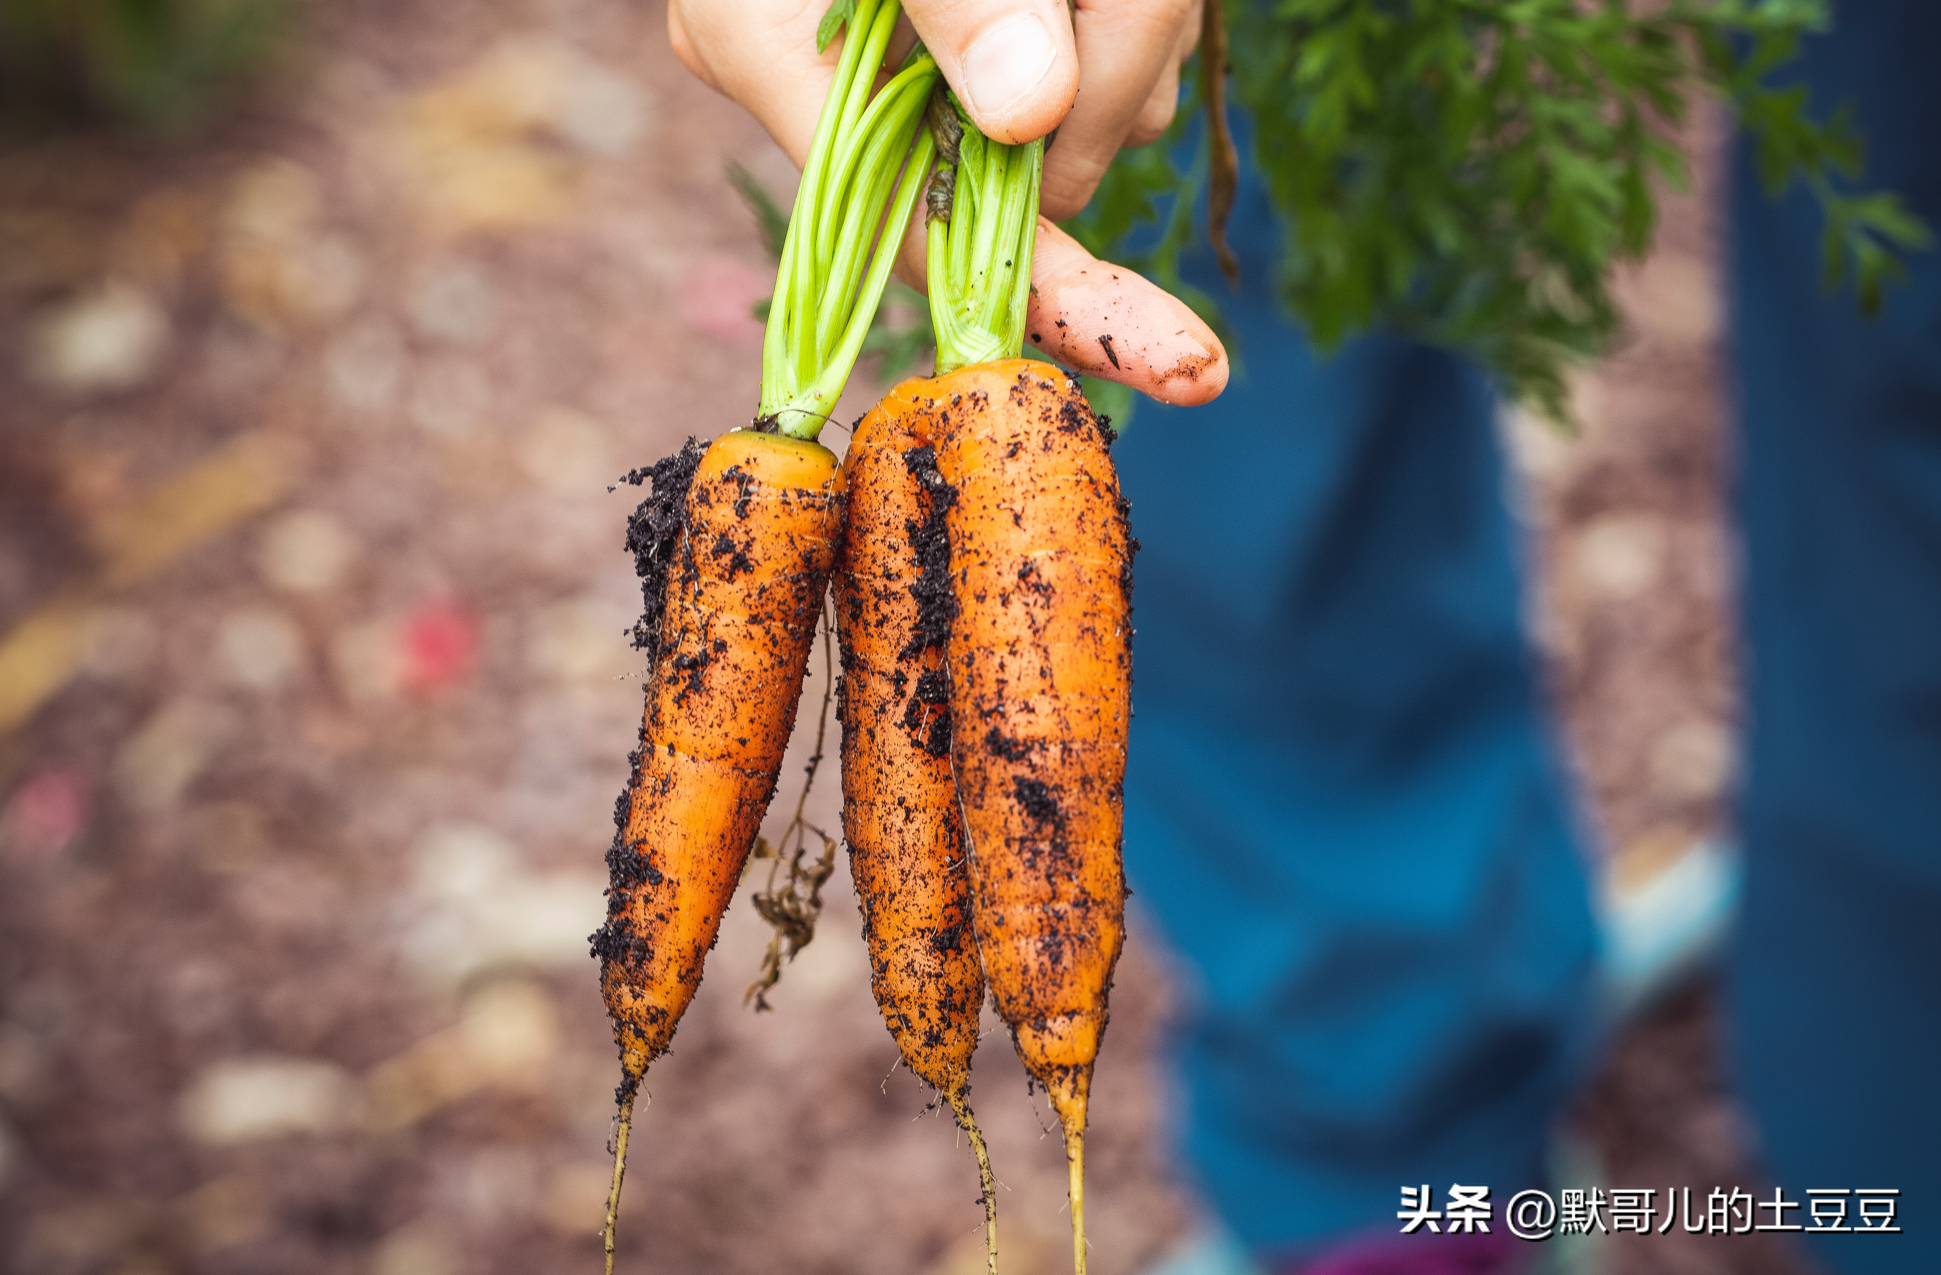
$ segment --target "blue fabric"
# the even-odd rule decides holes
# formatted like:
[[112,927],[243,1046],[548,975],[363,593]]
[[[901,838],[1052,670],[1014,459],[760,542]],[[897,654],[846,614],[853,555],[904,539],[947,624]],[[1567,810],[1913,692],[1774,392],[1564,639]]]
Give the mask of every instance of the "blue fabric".
[[1231,233],[1249,285],[1232,295],[1205,258],[1189,263],[1188,277],[1215,295],[1237,332],[1246,373],[1214,405],[1184,413],[1142,403],[1116,454],[1138,538],[1134,710],[1126,801],[1128,870],[1137,892],[1196,980],[1178,1044],[1187,1093],[1185,1149],[1222,1218],[1253,1248],[1285,1250],[1394,1219],[1401,1184],[1490,1184],[1500,1200],[1536,1179],[1547,1117],[1584,1055],[1595,943],[1586,886],[1524,639],[1516,531],[1507,506],[1491,397],[1478,375],[1447,355],[1395,339],[1362,339],[1326,362],[1313,359],[1266,286],[1279,236],[1259,185],[1246,173]]
[[[1941,1103],[1932,1086],[1941,1047],[1941,257],[1923,254],[1876,322],[1857,316],[1851,294],[1826,295],[1819,272],[1820,215],[1806,193],[1769,204],[1743,151],[1735,172],[1733,286],[1737,373],[1744,420],[1738,503],[1745,536],[1744,626],[1750,715],[1741,817],[1749,870],[1732,976],[1733,1041],[1739,1082],[1756,1118],[1768,1163],[1795,1200],[1808,1188],[1901,1187],[1902,1235],[1811,1240],[1817,1258],[1841,1273],[1941,1271]],[[1809,42],[1802,72],[1821,108],[1851,100],[1869,137],[1867,180],[1900,191],[1932,226],[1941,227],[1941,81],[1932,64],[1941,43],[1941,6],[1926,0],[1842,3],[1834,34]]]

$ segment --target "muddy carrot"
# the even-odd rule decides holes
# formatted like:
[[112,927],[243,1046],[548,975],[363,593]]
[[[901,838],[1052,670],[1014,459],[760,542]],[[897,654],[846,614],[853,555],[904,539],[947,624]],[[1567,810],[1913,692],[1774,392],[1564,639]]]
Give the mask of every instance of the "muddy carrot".
[[945,650],[953,611],[944,520],[948,504],[925,430],[930,402],[896,389],[857,425],[845,461],[850,485],[849,533],[834,583],[843,672],[841,707],[844,828],[871,964],[873,993],[906,1064],[950,1106],[978,1158],[986,1218],[987,1266],[997,1272],[995,1185],[985,1144],[968,1102],[970,1059],[976,1047],[984,986],[971,919],[971,886],[950,759],[952,727]]
[[936,121],[950,177],[933,184],[928,231],[930,304],[938,341],[938,375],[903,392],[928,401],[938,477],[949,498],[945,519],[954,614],[947,645],[953,769],[972,871],[974,926],[985,976],[1026,1068],[1045,1089],[1062,1126],[1069,1164],[1075,1271],[1085,1272],[1083,1142],[1093,1067],[1107,1020],[1107,995],[1123,940],[1122,791],[1129,710],[1131,541],[1108,440],[1074,381],[1051,365],[1020,360],[1043,146],[988,143],[959,112]]
[[1007,359],[937,377],[937,468],[957,496],[947,515],[953,594],[959,606],[948,644],[952,719],[967,725],[955,733],[952,756],[975,884],[975,925],[985,975],[1023,1063],[1046,1091],[1063,1129],[1070,1168],[1075,1270],[1085,1271],[1083,1144],[1093,1066],[1108,1019],[1107,996],[1123,941],[1125,888],[1121,852],[1123,783],[1130,683],[1130,544],[1125,511],[1103,433],[1074,381],[1046,364]]
[[[604,1227],[606,1270],[612,1272],[619,1201],[634,1103],[648,1066],[665,1051],[700,982],[702,968],[774,790],[843,523],[844,478],[833,454],[813,441],[852,369],[891,268],[897,234],[912,212],[933,147],[920,119],[938,71],[920,51],[870,97],[899,8],[897,0],[855,0],[835,80],[823,110],[783,250],[764,349],[760,407],[753,428],[726,433],[703,451],[697,443],[653,468],[654,492],[634,519],[628,538],[643,566],[646,615],[636,635],[651,661],[642,729],[628,785],[616,807],[607,923],[591,939],[622,1062],[614,1172]],[[827,241],[816,230],[826,220],[839,230]]]
[[655,664],[630,782],[616,813],[619,829],[608,857],[611,880],[608,920],[592,941],[621,1052],[623,1131],[645,1070],[666,1048],[701,979],[702,967],[771,797],[792,725],[823,593],[841,535],[843,483],[834,455],[815,443],[747,430],[725,434],[702,452],[697,444],[656,485],[654,498],[679,510],[655,640]]

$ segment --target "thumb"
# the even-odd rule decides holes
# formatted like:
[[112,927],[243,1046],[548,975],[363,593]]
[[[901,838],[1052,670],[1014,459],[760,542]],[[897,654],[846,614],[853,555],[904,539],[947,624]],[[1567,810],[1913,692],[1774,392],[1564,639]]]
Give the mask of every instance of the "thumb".
[[906,0],[905,12],[980,131],[997,142],[1016,144],[1042,137],[1056,127],[1072,107],[1078,90],[1079,72],[1072,25],[1063,0]]

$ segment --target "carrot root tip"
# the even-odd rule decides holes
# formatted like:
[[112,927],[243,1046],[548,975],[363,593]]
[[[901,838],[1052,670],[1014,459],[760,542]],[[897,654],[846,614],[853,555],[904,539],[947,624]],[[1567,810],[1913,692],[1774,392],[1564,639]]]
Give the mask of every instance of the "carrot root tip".
[[980,1199],[985,1211],[987,1251],[987,1275],[998,1275],[998,1259],[996,1204],[996,1182],[987,1146],[963,1092],[959,1091],[944,1095],[971,1144],[979,1166],[980,1182]]
[[627,1149],[639,1081],[637,1077],[630,1076],[624,1081],[614,1145],[614,1170],[606,1210],[602,1237],[603,1241],[605,1275],[613,1275],[618,1209],[626,1163]]
[[1083,1133],[1072,1132],[1067,1134],[1068,1156],[1070,1175],[1070,1202],[1074,1248],[1074,1275],[1086,1275],[1087,1259],[1087,1245],[1085,1236],[1083,1210],[1084,1197],[1083,1186]]

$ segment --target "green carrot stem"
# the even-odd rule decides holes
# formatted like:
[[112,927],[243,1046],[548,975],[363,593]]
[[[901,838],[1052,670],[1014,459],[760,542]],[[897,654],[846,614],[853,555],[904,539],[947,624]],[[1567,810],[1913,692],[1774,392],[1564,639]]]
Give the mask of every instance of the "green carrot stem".
[[888,279],[902,231],[927,171],[933,147],[920,119],[939,75],[934,59],[919,47],[881,92],[871,93],[901,8],[900,0],[854,0],[835,76],[821,111],[784,242],[764,338],[759,425],[799,438],[814,439],[850,375]]
[[[824,371],[787,407],[809,414],[817,429],[838,398],[867,336],[876,305],[888,283],[898,245],[921,192],[935,148],[932,140],[926,131],[918,136],[916,149],[902,177],[860,293],[869,299],[869,305],[854,308],[841,342],[825,365]],[[782,431],[798,437],[813,437],[813,433],[799,433],[785,422]]]
[[[928,282],[933,326],[937,342],[937,375],[978,363],[1018,357],[1022,351],[1036,228],[1043,150],[1042,140],[1018,145],[997,144],[982,135],[952,99],[949,115],[933,116],[930,131],[951,133],[945,141],[945,175],[940,175],[927,224]],[[947,162],[952,144],[957,155],[954,167]]]
[[[858,126],[869,140],[849,157],[847,177],[868,183],[854,190],[854,204],[865,209],[881,207],[898,184],[897,159],[910,155],[911,146],[921,128],[921,109],[936,79],[935,63],[927,58],[903,71],[888,84]],[[849,296],[856,287],[873,252],[875,241],[853,231],[838,240],[833,227],[822,258],[830,262],[828,289],[838,296]],[[838,335],[834,327],[824,327],[818,357],[830,357]],[[893,131],[883,126],[886,119],[899,124]]]

